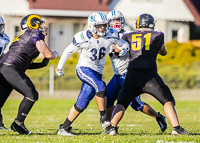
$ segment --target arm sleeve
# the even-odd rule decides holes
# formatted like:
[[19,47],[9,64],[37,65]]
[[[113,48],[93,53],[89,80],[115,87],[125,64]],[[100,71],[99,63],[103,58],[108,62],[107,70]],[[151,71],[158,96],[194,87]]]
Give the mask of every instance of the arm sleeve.
[[27,68],[30,69],[37,69],[42,68],[48,65],[49,61],[50,60],[46,58],[45,57],[41,63],[35,63],[29,64],[31,65]]
[[71,44],[66,47],[62,54],[58,64],[57,68],[62,69],[63,69],[64,66],[66,62],[70,56],[72,54],[76,52],[76,51],[80,48],[76,46],[71,43]]
[[157,50],[161,50],[160,49],[164,43],[164,33],[160,32],[162,33],[157,37],[159,37],[158,40],[158,45],[159,49]]

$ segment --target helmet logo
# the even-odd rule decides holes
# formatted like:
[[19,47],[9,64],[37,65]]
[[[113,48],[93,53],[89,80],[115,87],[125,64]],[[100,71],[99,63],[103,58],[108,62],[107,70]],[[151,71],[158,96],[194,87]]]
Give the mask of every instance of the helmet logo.
[[90,18],[91,23],[92,22],[95,21],[95,16],[92,15]]
[[[40,22],[39,23],[41,22],[39,21],[34,22],[36,23],[32,23],[32,19],[35,18],[39,19],[40,20],[41,20],[40,16],[36,15],[30,15],[27,19],[27,24],[30,29],[38,29],[40,25],[36,22]],[[34,24],[35,24],[35,26],[33,25]]]

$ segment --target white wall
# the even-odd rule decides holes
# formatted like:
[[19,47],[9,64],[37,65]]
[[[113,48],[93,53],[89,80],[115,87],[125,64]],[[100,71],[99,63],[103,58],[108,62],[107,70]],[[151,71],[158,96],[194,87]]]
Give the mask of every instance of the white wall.
[[[183,0],[115,0],[111,3],[111,7],[114,9],[121,11],[125,17],[127,23],[135,29],[135,22],[139,15],[144,14],[142,13],[147,13],[151,14],[154,18],[156,22],[156,25],[155,30],[164,32],[165,36],[165,42],[168,42],[172,40],[171,33],[172,29],[178,29],[178,39],[177,37],[178,42],[187,42],[189,39],[189,33],[190,35],[189,28],[189,22],[194,21],[194,17],[193,16],[186,5],[185,4]],[[115,4],[115,6],[112,5]]]
[[[61,54],[67,45],[72,42],[73,34],[74,33],[73,28],[73,23],[66,22],[58,23],[57,22],[55,23],[50,24],[50,31],[49,42],[49,46],[52,51],[56,50],[59,54]],[[62,31],[62,35],[61,33]]]

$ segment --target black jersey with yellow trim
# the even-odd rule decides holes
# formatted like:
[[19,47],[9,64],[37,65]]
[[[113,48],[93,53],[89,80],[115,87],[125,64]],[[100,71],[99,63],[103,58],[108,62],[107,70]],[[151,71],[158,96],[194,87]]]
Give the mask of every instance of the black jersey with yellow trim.
[[146,69],[157,68],[156,61],[157,56],[158,52],[163,44],[164,44],[164,33],[155,31],[134,31],[136,32],[131,32],[124,35],[123,35],[122,39],[126,41],[130,44],[130,49],[129,54],[130,52],[130,61],[128,69]]
[[36,41],[39,40],[44,40],[45,36],[44,35],[41,31],[34,29],[27,29],[21,33],[13,40],[11,45],[10,46],[8,51],[4,56],[0,63],[5,63],[11,65],[12,65],[18,69],[25,71],[29,66],[34,59],[39,55],[39,52],[36,47]]

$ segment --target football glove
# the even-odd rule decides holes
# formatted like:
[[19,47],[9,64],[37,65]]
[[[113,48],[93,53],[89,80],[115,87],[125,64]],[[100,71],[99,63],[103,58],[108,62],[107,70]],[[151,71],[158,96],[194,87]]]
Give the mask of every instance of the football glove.
[[58,71],[56,67],[55,71],[56,69],[56,74],[60,77],[66,75],[64,73],[64,69],[62,69]]

